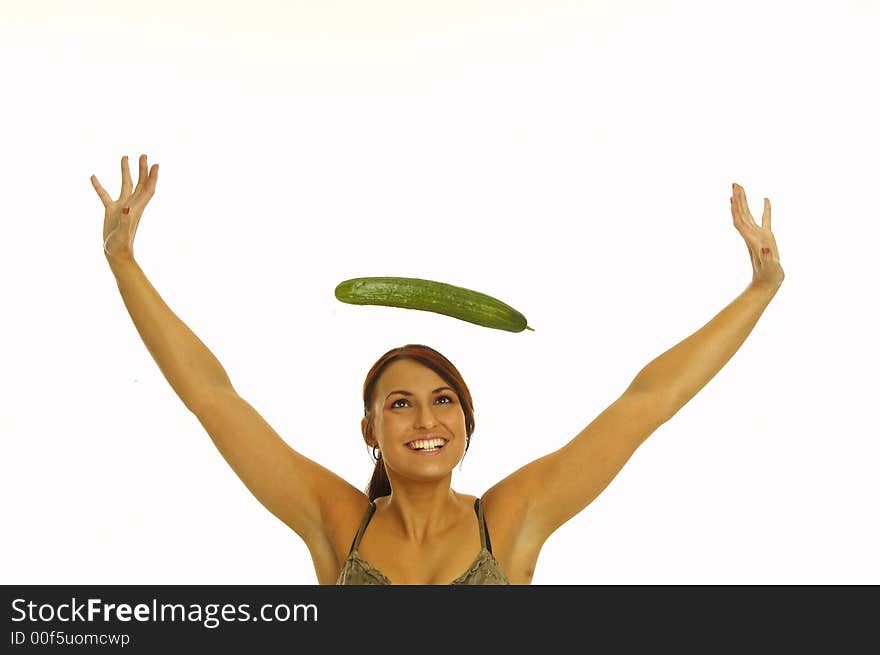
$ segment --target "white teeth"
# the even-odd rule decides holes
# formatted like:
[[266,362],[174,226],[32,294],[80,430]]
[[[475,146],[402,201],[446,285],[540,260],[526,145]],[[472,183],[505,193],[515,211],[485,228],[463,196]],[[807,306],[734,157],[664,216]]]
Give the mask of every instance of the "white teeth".
[[440,438],[434,438],[436,439],[418,440],[408,443],[408,447],[414,450],[421,450],[432,451],[437,449],[445,444],[447,440]]

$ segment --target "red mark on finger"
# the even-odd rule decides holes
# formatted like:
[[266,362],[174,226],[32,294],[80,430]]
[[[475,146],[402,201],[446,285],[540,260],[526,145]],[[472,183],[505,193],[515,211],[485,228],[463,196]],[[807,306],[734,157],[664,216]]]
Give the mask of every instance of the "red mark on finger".
[[122,213],[125,214],[129,214],[130,208],[128,207],[126,207],[122,209]]
[[762,248],[761,250],[762,254],[768,254],[771,252],[770,248]]

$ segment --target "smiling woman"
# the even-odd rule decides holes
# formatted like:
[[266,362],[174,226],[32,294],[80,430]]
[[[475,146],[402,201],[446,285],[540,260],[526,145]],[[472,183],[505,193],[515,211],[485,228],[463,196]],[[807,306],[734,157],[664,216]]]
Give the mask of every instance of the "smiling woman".
[[[425,531],[421,521],[405,518],[406,513],[418,512],[430,517],[447,503],[459,508],[441,523],[447,523],[445,531],[460,534],[456,539],[440,538],[448,547],[473,541],[475,534],[479,534],[480,546],[476,556],[464,572],[447,584],[509,584],[508,578],[493,555],[480,499],[473,499],[473,513],[461,510],[463,496],[451,490],[451,473],[468,449],[474,428],[473,404],[469,390],[455,366],[439,352],[424,345],[411,344],[389,351],[377,361],[368,373],[364,385],[362,433],[376,460],[375,469],[366,491],[370,502],[338,576],[336,584],[393,584],[389,578],[360,554],[364,533],[379,505],[382,509],[367,544],[367,550],[376,553],[374,560],[383,562],[390,552],[407,552],[407,532]],[[435,570],[443,570],[440,584],[452,577],[444,566],[450,561],[458,562],[461,558],[445,553],[435,545],[429,551],[437,562],[431,570],[417,571],[416,579],[439,577]],[[405,580],[412,574],[389,562],[395,580]]]
[[[459,418],[463,421],[462,438],[457,440],[452,449],[460,449],[460,460],[469,446],[475,425],[471,394],[460,374],[453,364],[439,352],[426,346],[412,344],[388,351],[375,363],[366,376],[363,393],[364,411],[362,430],[366,444],[372,448],[376,463],[373,475],[366,491],[370,500],[390,494],[391,486],[382,452],[387,452],[376,438],[376,426],[396,426],[412,418],[410,414],[429,403],[434,403],[446,407],[439,415],[450,420]],[[449,430],[444,434],[423,430],[419,433],[411,433],[410,439],[445,439],[443,450],[450,453],[445,444],[449,439]],[[420,382],[426,382],[431,386],[430,379],[439,380],[439,385],[424,396],[412,390],[412,386]],[[380,376],[383,384],[377,389]],[[405,425],[397,429],[407,430]]]
[[766,199],[760,228],[749,213],[743,188],[734,184],[731,206],[735,226],[747,243],[753,266],[753,280],[746,290],[701,329],[644,367],[621,396],[564,446],[514,471],[478,497],[455,492],[451,486],[452,471],[467,452],[474,429],[473,401],[459,371],[441,354],[426,346],[412,344],[388,351],[366,374],[361,435],[376,457],[376,467],[365,493],[290,447],[235,389],[219,361],[162,300],[134,259],[133,241],[144,210],[156,189],[158,164],[148,172],[146,155],[141,155],[139,182],[133,190],[127,159],[122,159],[122,190],[114,201],[92,175],[92,183],[105,208],[103,248],[124,303],[147,349],[184,405],[196,416],[234,472],[261,503],[302,538],[310,551],[320,584],[529,584],[545,539],[599,496],[643,441],[693,397],[737,351],[785,278],[770,225],[770,200]]

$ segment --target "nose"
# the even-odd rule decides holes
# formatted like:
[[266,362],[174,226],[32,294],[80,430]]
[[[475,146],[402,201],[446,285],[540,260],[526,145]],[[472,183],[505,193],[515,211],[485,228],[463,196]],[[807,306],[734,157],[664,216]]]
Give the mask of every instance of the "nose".
[[423,404],[417,413],[417,420],[418,426],[429,428],[435,426],[436,422],[434,417],[433,410],[430,404]]

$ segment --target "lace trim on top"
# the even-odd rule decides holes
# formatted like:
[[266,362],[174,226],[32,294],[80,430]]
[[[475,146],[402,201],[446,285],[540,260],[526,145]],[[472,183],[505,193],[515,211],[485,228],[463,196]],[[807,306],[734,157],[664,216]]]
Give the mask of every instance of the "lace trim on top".
[[[351,563],[355,563],[359,564],[361,569],[364,574],[374,579],[377,584],[388,585],[392,584],[390,580],[378,569],[373,566],[366,560],[360,557],[355,549],[349,556],[343,568],[343,573],[347,573]],[[344,576],[341,574],[340,579]]]
[[[480,523],[480,533],[482,548],[475,559],[465,572],[452,581],[449,585],[472,584],[510,584],[503,570],[497,560],[488,548],[489,538],[485,526],[485,521],[482,515],[482,506],[478,497],[475,501],[475,507]],[[337,578],[337,584],[370,584],[389,585],[393,584],[381,571],[360,556],[357,548],[365,530],[370,521],[375,510],[375,504],[371,501],[370,506],[365,516],[361,526],[354,540],[350,551]],[[352,582],[353,578],[358,578],[357,572],[361,573],[368,579],[362,582],[358,581]],[[476,578],[476,581],[468,582],[469,578]]]
[[[484,547],[467,571],[450,584],[467,584],[465,580],[479,572],[483,573],[485,577],[497,582],[505,584],[510,584],[495,557],[488,549]],[[487,564],[487,568],[480,568]]]
[[[505,574],[491,552],[484,547],[467,570],[448,585],[455,585],[468,584],[466,580],[479,572],[481,568],[488,564],[490,566],[482,571],[485,577],[501,584],[509,584]],[[356,549],[348,557],[339,577],[340,581],[346,578],[352,564],[357,564],[363,573],[372,579],[376,584],[389,585],[394,585],[382,572],[360,556]]]

